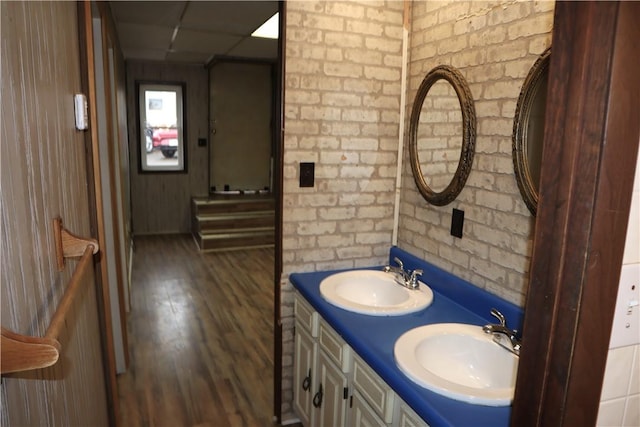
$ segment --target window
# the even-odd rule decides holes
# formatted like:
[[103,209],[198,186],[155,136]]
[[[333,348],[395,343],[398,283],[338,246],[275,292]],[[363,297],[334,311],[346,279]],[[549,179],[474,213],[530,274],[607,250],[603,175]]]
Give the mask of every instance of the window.
[[184,125],[184,84],[146,83],[137,83],[138,89],[139,117],[139,136],[140,170],[144,172],[181,172],[186,171],[186,157]]

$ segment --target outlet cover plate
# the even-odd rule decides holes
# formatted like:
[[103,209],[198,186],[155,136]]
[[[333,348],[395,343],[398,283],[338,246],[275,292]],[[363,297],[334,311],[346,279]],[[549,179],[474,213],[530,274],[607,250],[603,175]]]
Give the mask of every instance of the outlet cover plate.
[[640,263],[622,265],[612,331],[610,341],[610,348],[614,348],[632,345],[640,343],[640,306],[638,305],[640,298]]

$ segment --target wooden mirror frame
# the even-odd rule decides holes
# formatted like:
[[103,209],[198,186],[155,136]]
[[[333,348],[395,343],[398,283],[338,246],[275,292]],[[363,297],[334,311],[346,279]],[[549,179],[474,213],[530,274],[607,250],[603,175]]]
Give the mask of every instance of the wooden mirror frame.
[[[437,206],[443,206],[449,204],[456,198],[463,188],[471,170],[475,149],[476,125],[476,117],[474,104],[469,87],[461,73],[453,67],[446,65],[439,65],[431,70],[424,78],[417,92],[412,109],[409,131],[409,148],[410,162],[414,179],[420,192],[427,202]],[[457,169],[451,181],[442,192],[436,192],[427,184],[418,158],[417,135],[420,115],[424,101],[430,89],[437,81],[442,79],[446,80],[454,89],[459,100],[462,116],[462,145]]]
[[536,61],[530,70],[523,84],[517,104],[515,113],[512,140],[512,147],[514,170],[518,187],[525,203],[532,215],[536,217],[539,193],[537,187],[533,181],[529,167],[528,150],[528,142],[527,132],[531,111],[538,92],[540,80],[548,73],[549,67],[551,48],[547,48]]

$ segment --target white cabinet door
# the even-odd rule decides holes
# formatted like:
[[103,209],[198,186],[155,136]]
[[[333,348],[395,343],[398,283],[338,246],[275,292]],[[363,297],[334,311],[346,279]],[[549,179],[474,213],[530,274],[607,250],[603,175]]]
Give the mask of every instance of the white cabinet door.
[[346,427],[346,411],[348,399],[347,378],[345,374],[331,361],[324,351],[320,351],[318,359],[318,377],[319,383],[315,381],[313,404],[316,411],[314,415],[314,427]]
[[427,423],[420,418],[405,402],[401,401],[398,419],[398,427],[429,427]]
[[357,390],[354,390],[351,411],[350,427],[388,427],[382,420],[373,410]]
[[294,408],[304,426],[311,427],[313,393],[318,383],[314,377],[317,354],[317,343],[301,325],[296,322],[295,343],[294,370]]

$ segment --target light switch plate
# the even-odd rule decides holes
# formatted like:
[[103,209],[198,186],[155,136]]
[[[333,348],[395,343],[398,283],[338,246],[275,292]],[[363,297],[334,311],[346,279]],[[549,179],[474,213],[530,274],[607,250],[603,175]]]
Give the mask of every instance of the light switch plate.
[[74,103],[75,123],[76,129],[81,130],[88,130],[88,106],[86,96],[83,94],[74,94]]
[[315,171],[315,162],[300,162],[300,172],[299,187],[314,187]]
[[609,348],[614,348],[632,345],[640,343],[640,263],[628,264],[622,266],[617,299],[616,304],[612,331]]

